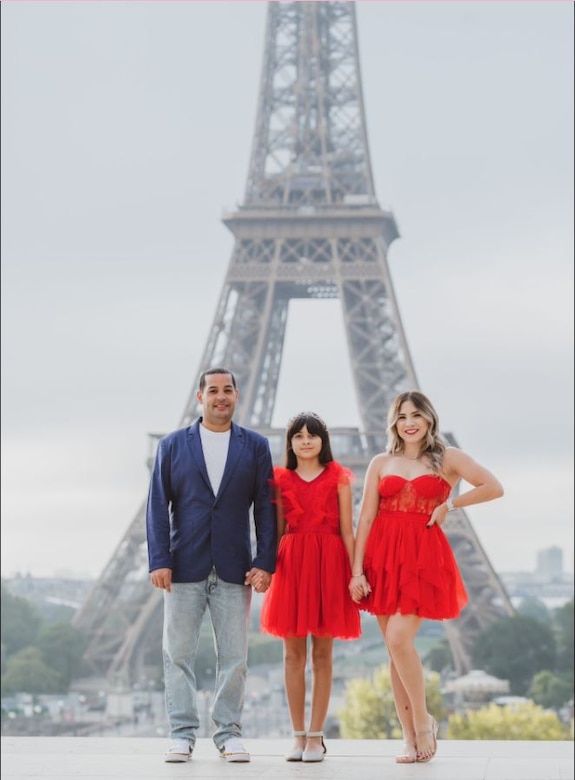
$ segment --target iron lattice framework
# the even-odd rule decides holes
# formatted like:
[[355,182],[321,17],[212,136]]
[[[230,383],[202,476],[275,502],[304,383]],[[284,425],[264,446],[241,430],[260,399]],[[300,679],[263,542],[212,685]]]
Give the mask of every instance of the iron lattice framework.
[[[385,413],[396,393],[417,386],[386,259],[389,246],[399,234],[393,214],[379,208],[373,185],[360,74],[355,9],[353,2],[272,2],[268,4],[265,49],[255,133],[243,205],[236,212],[225,214],[223,220],[236,239],[209,338],[180,424],[185,427],[198,415],[195,390],[201,369],[221,363],[234,369],[241,393],[235,419],[268,435],[276,462],[280,462],[284,433],[271,427],[291,299],[340,299],[361,427],[332,429],[332,446],[339,459],[355,470],[360,485],[369,460],[385,447]],[[109,563],[77,615],[76,622],[91,637],[86,657],[95,673],[117,682],[132,682],[140,677],[152,634],[158,641],[162,598],[148,581],[144,509],[143,504]],[[446,623],[446,632],[458,672],[470,669],[471,648],[478,633],[492,621],[514,611],[463,510],[451,514],[448,534],[470,593],[470,603],[460,619]]]

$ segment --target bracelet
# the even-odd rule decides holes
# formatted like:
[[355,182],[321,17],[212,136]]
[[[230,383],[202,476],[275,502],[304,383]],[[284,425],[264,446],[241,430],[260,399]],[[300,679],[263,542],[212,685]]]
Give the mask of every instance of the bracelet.
[[456,509],[453,502],[453,498],[449,497],[446,502],[447,510],[448,512],[452,511]]
[[352,574],[352,578],[356,578],[364,576],[364,574],[363,572],[359,574]]

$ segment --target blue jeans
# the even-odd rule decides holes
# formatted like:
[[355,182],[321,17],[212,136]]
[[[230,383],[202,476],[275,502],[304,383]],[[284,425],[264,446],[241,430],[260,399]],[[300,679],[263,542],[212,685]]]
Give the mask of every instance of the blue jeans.
[[173,583],[171,593],[164,591],[163,659],[166,706],[171,738],[189,740],[193,748],[199,723],[196,679],[194,669],[202,620],[207,607],[209,612],[215,641],[216,661],[215,688],[211,716],[216,729],[212,736],[217,748],[221,748],[229,737],[241,735],[241,721],[247,672],[248,626],[252,589],[248,586],[228,583],[221,580],[213,569],[206,580],[190,583]]

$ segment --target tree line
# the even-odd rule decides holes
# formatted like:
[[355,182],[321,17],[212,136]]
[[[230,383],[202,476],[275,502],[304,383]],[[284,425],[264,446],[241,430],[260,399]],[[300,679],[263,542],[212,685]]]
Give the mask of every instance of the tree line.
[[[509,680],[511,694],[530,699],[521,714],[513,716],[524,726],[502,725],[502,720],[510,717],[510,710],[492,705],[466,714],[448,713],[440,689],[441,675],[453,665],[447,640],[443,638],[436,642],[424,656],[428,677],[430,710],[438,720],[448,722],[448,736],[461,739],[482,738],[517,738],[535,739],[531,734],[543,734],[545,739],[572,738],[572,734],[554,713],[573,705],[574,673],[574,601],[550,611],[538,599],[525,599],[516,615],[491,624],[479,636],[473,651],[473,666],[499,678]],[[3,697],[22,692],[33,694],[67,693],[73,680],[83,676],[83,656],[88,639],[71,624],[72,608],[47,621],[37,607],[24,597],[13,595],[3,582],[1,588],[1,692]],[[376,669],[372,679],[359,678],[350,680],[346,687],[346,707],[340,714],[341,736],[347,738],[395,738],[400,736],[399,725],[394,712],[387,666]],[[250,665],[281,662],[281,643],[266,640],[253,625],[250,644]],[[205,658],[198,671],[206,676],[208,684],[214,667],[208,627],[199,649]]]

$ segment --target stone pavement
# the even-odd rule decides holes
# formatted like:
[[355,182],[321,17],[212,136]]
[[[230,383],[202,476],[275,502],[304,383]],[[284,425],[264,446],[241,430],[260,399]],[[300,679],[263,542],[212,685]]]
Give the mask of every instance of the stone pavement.
[[219,756],[211,740],[206,738],[198,739],[192,760],[184,764],[165,764],[162,758],[168,742],[164,738],[81,737],[1,737],[1,780],[136,780],[188,780],[314,780],[474,780],[574,780],[574,743],[570,741],[469,741],[439,740],[437,757],[427,764],[397,765],[393,758],[401,748],[401,741],[355,740],[326,740],[328,752],[322,763],[292,763],[284,761],[284,754],[290,744],[290,739],[243,739],[252,756],[250,764],[228,764]]

